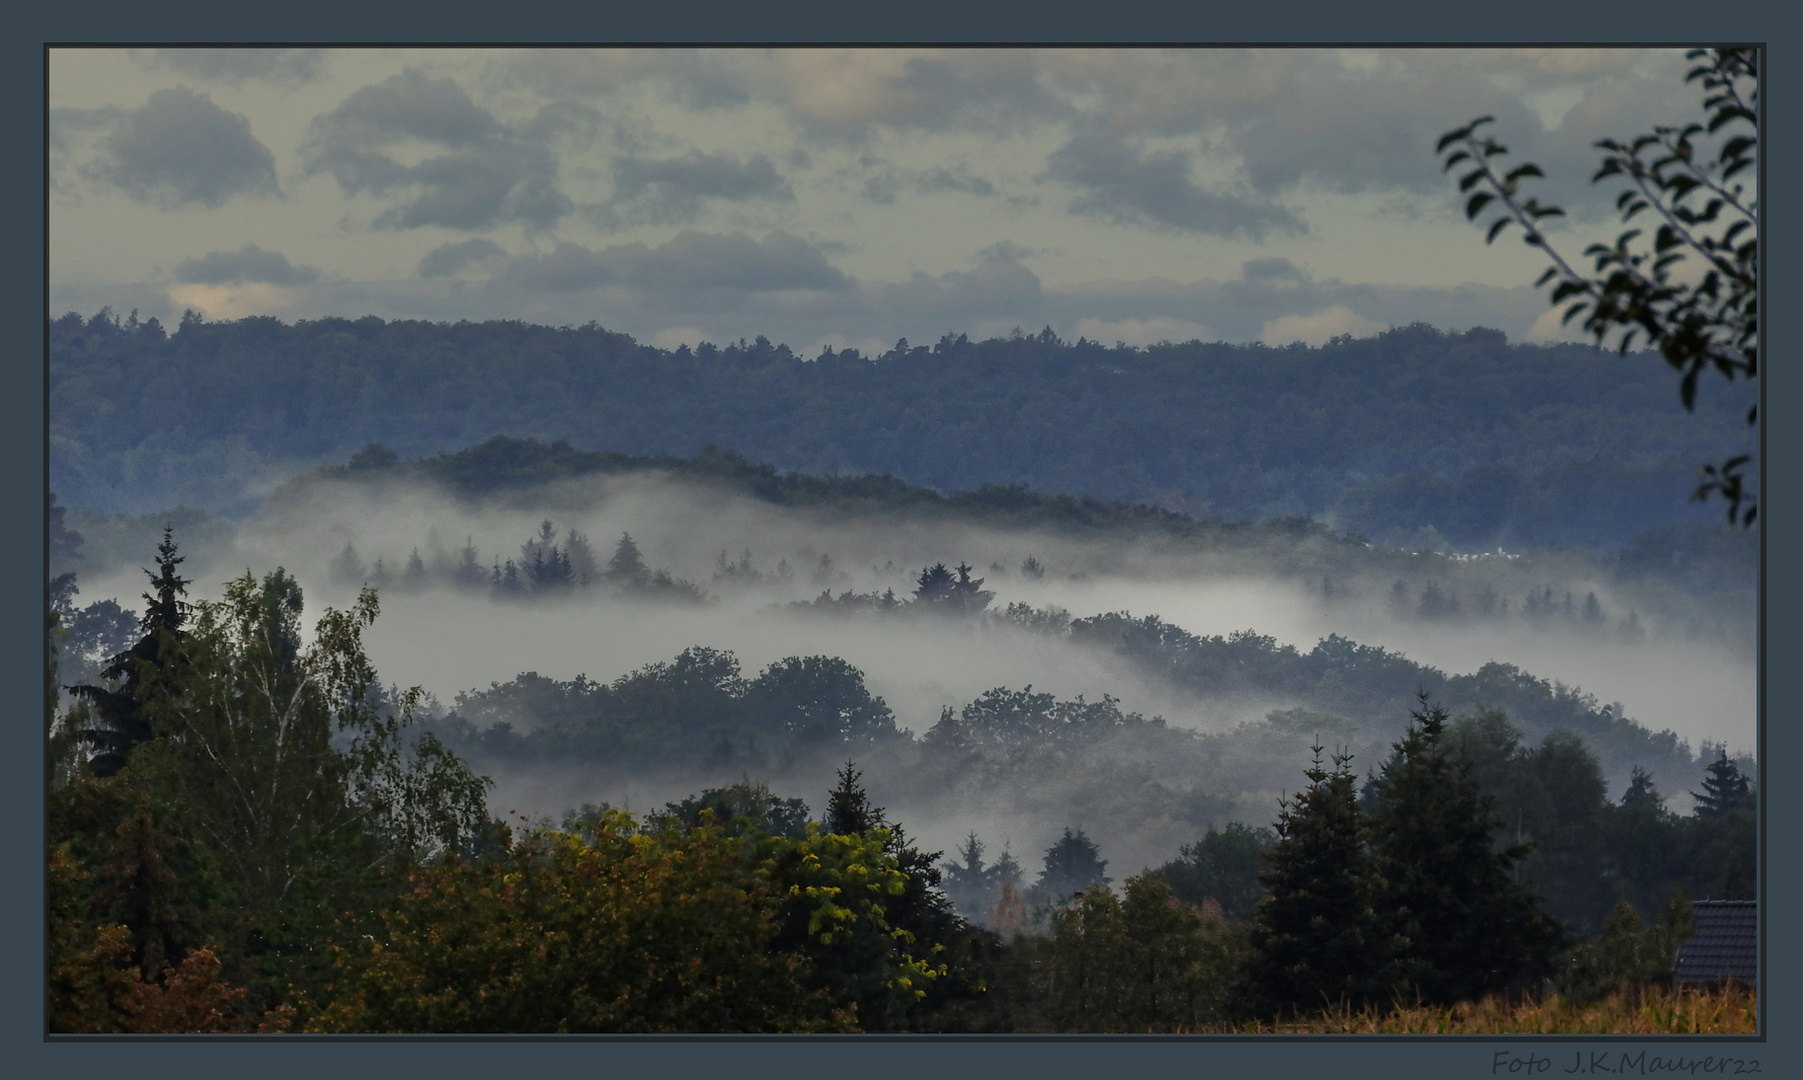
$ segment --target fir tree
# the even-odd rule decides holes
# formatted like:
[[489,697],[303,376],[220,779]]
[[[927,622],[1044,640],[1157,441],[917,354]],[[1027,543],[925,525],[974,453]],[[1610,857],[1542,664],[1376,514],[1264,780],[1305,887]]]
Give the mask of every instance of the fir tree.
[[1422,698],[1407,732],[1374,782],[1376,805],[1371,817],[1371,844],[1375,870],[1381,882],[1378,905],[1389,921],[1398,951],[1397,973],[1405,994],[1434,1002],[1470,1001],[1546,970],[1562,939],[1559,929],[1539,911],[1535,897],[1514,877],[1513,868],[1532,851],[1528,843],[1499,849],[1493,836],[1500,827],[1493,798],[1481,795],[1469,761],[1446,744],[1447,712]]
[[1313,746],[1314,760],[1305,773],[1310,785],[1293,800],[1281,800],[1276,844],[1265,856],[1271,867],[1258,875],[1269,893],[1253,910],[1251,938],[1256,954],[1248,976],[1252,993],[1266,1013],[1316,1009],[1336,1002],[1365,1003],[1380,999],[1388,988],[1392,945],[1389,931],[1377,910],[1379,887],[1366,847],[1366,827],[1358,802],[1349,754],[1333,754],[1331,772],[1322,765],[1322,746]]
[[650,572],[643,559],[638,547],[629,534],[623,532],[620,540],[603,576],[612,583],[622,586],[643,585],[649,578]]
[[1703,818],[1722,818],[1752,805],[1751,782],[1728,757],[1725,746],[1720,749],[1719,758],[1706,767],[1702,793],[1691,792],[1696,802],[1696,815]]
[[1042,908],[1060,907],[1093,886],[1106,886],[1113,880],[1105,874],[1107,862],[1099,857],[1099,847],[1079,829],[1074,833],[1066,826],[1061,838],[1046,850],[1043,868],[1030,893],[1030,897],[1036,906]]
[[70,693],[91,703],[98,723],[80,733],[89,750],[89,764],[96,776],[112,776],[122,768],[131,749],[153,737],[152,724],[143,707],[143,689],[147,675],[177,665],[191,607],[184,599],[189,579],[181,578],[176,569],[186,559],[178,555],[172,528],[166,528],[164,538],[158,549],[157,572],[145,569],[153,591],[142,594],[148,605],[140,624],[144,636],[129,649],[119,655],[99,674],[109,685],[68,686]]
[[852,761],[848,761],[837,773],[839,784],[830,792],[823,824],[828,833],[838,835],[855,835],[886,827],[884,808],[871,806],[867,793],[859,782],[863,774]]

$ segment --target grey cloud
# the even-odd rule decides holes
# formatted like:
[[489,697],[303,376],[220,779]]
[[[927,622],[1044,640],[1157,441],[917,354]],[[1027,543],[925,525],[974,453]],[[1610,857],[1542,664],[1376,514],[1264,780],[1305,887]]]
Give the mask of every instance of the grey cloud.
[[992,248],[971,271],[956,271],[933,277],[918,272],[908,281],[880,285],[870,299],[885,318],[913,325],[967,328],[978,322],[1017,319],[1031,319],[1041,311],[1045,295],[1039,277],[1012,257],[1012,250],[1005,253]]
[[353,92],[338,108],[315,121],[316,129],[328,143],[355,145],[379,145],[398,137],[411,137],[452,147],[470,146],[500,134],[501,126],[492,115],[477,106],[453,79],[431,78],[417,70],[411,70]]
[[597,98],[609,96],[634,83],[659,83],[679,104],[704,109],[742,105],[750,99],[742,65],[734,62],[733,56],[687,49],[536,49],[523,51],[507,62],[510,74],[543,93],[558,97]]
[[764,154],[754,154],[743,160],[724,154],[707,154],[694,149],[681,157],[658,159],[628,156],[616,159],[613,167],[615,192],[605,210],[639,222],[660,223],[692,221],[702,213],[705,200],[793,202],[793,189]]
[[1256,240],[1271,232],[1302,234],[1307,227],[1287,209],[1272,203],[1206,191],[1189,180],[1190,154],[1176,151],[1135,152],[1115,136],[1097,132],[1078,135],[1051,156],[1045,176],[1084,190],[1069,206],[1071,213],[1098,217],[1120,224],[1158,225],[1226,237],[1243,236]]
[[148,60],[152,66],[180,71],[197,77],[233,83],[254,80],[286,82],[306,82],[317,78],[327,50],[316,48],[166,48],[149,51]]
[[[775,55],[779,93],[790,119],[813,134],[841,138],[864,138],[876,127],[928,130],[1011,130],[1035,121],[1072,115],[1070,105],[1041,87],[1034,56],[1024,50],[956,49],[910,56],[897,65],[878,52],[850,56],[834,51],[789,50]],[[823,93],[822,86],[845,86],[845,92]]]
[[1273,257],[1246,261],[1242,266],[1242,279],[1248,282],[1282,282],[1301,283],[1307,279],[1307,275],[1287,258]]
[[704,291],[753,294],[797,290],[842,291],[853,283],[805,239],[779,230],[758,241],[742,233],[710,234],[690,230],[655,248],[639,243],[616,245],[594,251],[576,243],[562,242],[548,255],[517,257],[496,279],[501,282],[565,292],[608,286],[669,297]]
[[420,278],[435,278],[452,277],[469,267],[482,265],[504,257],[505,252],[493,241],[481,237],[467,241],[448,243],[433,250],[421,259],[417,273]]
[[135,200],[170,210],[194,203],[215,208],[235,196],[280,196],[272,152],[252,134],[247,117],[221,108],[207,96],[182,86],[153,92],[141,109],[123,115],[100,142],[100,155],[83,170],[86,175],[118,188]]
[[198,258],[184,260],[174,268],[174,280],[185,283],[207,285],[255,283],[282,285],[297,285],[310,283],[319,279],[318,271],[310,267],[292,265],[283,254],[264,250],[252,243],[237,252],[211,252]]
[[[582,118],[551,106],[521,131],[512,131],[474,103],[455,82],[410,71],[354,92],[339,108],[315,120],[305,146],[307,173],[329,172],[348,195],[364,192],[382,196],[414,191],[413,198],[379,213],[372,223],[379,228],[407,229],[432,225],[470,231],[503,222],[521,222],[534,229],[548,229],[574,207],[555,184],[556,160],[546,141]],[[390,145],[414,139],[444,147],[449,152],[405,166],[388,152]]]
[[864,199],[882,205],[892,205],[904,191],[918,195],[948,193],[958,193],[987,197],[995,195],[997,190],[989,181],[974,175],[964,166],[919,169],[897,166],[866,153],[861,158],[857,166],[867,173],[859,192]]

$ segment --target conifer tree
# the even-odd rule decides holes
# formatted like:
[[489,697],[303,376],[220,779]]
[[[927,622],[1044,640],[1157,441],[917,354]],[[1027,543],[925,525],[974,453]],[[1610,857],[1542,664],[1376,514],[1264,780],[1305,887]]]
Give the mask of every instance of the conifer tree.
[[130,749],[149,740],[153,734],[151,722],[143,707],[144,685],[148,675],[178,664],[190,607],[184,599],[189,579],[182,578],[176,569],[186,559],[178,554],[172,528],[166,528],[164,538],[158,549],[157,572],[145,570],[154,591],[142,594],[148,605],[141,621],[143,637],[99,673],[108,685],[85,685],[66,688],[74,695],[91,703],[97,724],[80,732],[89,749],[89,766],[98,777],[114,776],[124,766]]
[[1098,846],[1079,829],[1074,833],[1066,826],[1061,838],[1046,850],[1043,868],[1030,893],[1030,898],[1037,907],[1050,908],[1062,906],[1091,887],[1108,885],[1112,880],[1105,872],[1107,861],[1100,858]]
[[1751,782],[1728,757],[1725,746],[1720,749],[1719,759],[1707,765],[1702,792],[1691,793],[1696,801],[1696,815],[1705,818],[1721,818],[1752,805]]
[[1514,879],[1513,868],[1531,852],[1531,843],[1497,848],[1494,799],[1481,795],[1467,759],[1453,751],[1445,739],[1448,713],[1422,696],[1405,735],[1373,784],[1377,801],[1370,820],[1373,867],[1380,882],[1377,905],[1389,922],[1397,950],[1397,975],[1404,995],[1434,1002],[1470,1001],[1546,970],[1562,939],[1559,929],[1539,911],[1535,896]]
[[1265,854],[1271,868],[1258,874],[1269,892],[1253,910],[1251,938],[1255,953],[1248,977],[1252,994],[1267,1014],[1312,1009],[1339,1002],[1364,1003],[1382,999],[1388,988],[1392,941],[1377,908],[1379,887],[1366,846],[1367,830],[1358,802],[1349,754],[1333,754],[1331,772],[1322,763],[1322,747],[1316,744],[1311,766],[1304,772],[1310,785],[1293,799],[1280,801],[1276,846]]
[[650,572],[643,560],[639,548],[628,533],[623,532],[620,540],[603,576],[615,584],[622,586],[641,585],[650,577]]

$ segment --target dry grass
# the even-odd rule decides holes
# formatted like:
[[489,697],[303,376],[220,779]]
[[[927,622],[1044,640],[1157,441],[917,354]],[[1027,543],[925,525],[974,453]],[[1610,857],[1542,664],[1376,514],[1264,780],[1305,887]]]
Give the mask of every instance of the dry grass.
[[1440,1008],[1416,1007],[1381,1013],[1372,1010],[1354,1011],[1347,1006],[1272,1024],[1263,1022],[1212,1029],[1224,1033],[1441,1034],[1756,1034],[1757,997],[1754,989],[1738,982],[1716,987],[1645,987],[1617,992],[1600,1001],[1579,1005],[1557,995],[1538,1001],[1513,1002],[1497,997]]

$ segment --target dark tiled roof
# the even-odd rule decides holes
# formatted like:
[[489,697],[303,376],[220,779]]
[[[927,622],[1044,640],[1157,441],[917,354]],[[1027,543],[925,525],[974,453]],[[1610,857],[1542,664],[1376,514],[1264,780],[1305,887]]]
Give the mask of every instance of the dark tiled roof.
[[1757,901],[1694,901],[1692,905],[1698,929],[1696,933],[1681,944],[1674,977],[1679,982],[1702,982],[1732,978],[1751,984],[1756,983],[1758,954]]

